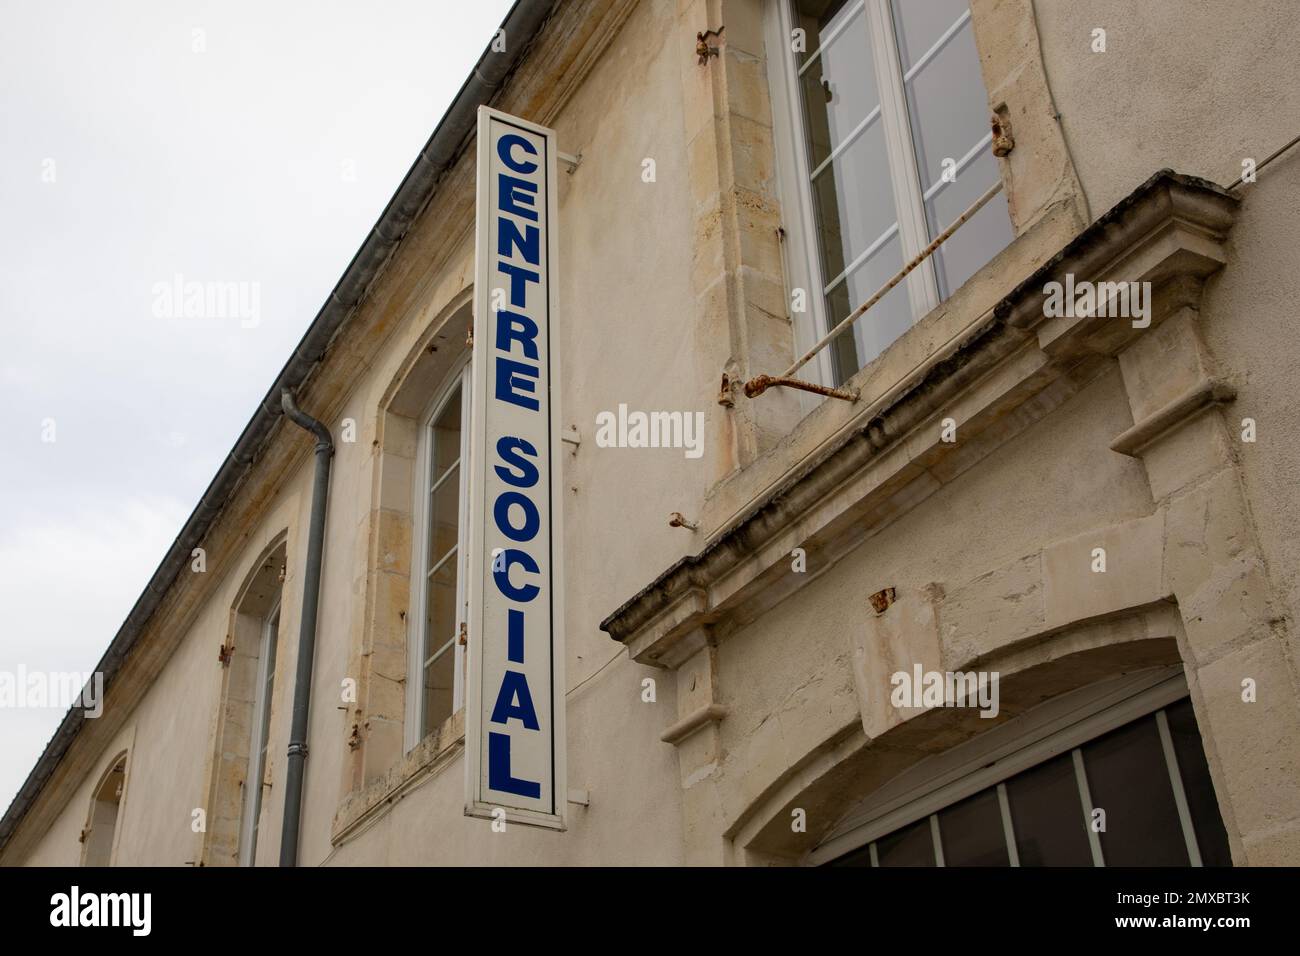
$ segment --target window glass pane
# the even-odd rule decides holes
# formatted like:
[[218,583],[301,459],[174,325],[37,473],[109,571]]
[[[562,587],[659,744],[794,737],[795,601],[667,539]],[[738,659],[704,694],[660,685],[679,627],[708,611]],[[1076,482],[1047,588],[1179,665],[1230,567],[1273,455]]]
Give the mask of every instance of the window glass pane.
[[459,512],[459,468],[457,463],[446,471],[444,479],[430,495],[429,519],[430,523],[428,561],[431,569],[446,553],[457,545]]
[[1232,862],[1226,832],[1221,818],[1202,743],[1190,698],[1185,698],[1165,710],[1203,866],[1231,866]]
[[269,738],[269,721],[274,682],[278,629],[278,614],[275,620],[267,623],[263,647],[263,652],[266,656],[266,670],[264,683],[261,687],[257,706],[260,714],[260,739],[258,743],[258,752],[265,753]]
[[1188,866],[1189,860],[1154,715],[1149,716],[1110,733],[1083,746],[1082,750],[1093,807],[1105,810],[1106,830],[1099,834],[1107,866]]
[[[970,6],[966,0],[891,0],[895,31],[898,38],[899,57],[905,74],[915,65],[966,12]],[[968,22],[963,29],[970,29]]]
[[279,611],[277,610],[268,625],[269,634],[268,639],[266,683],[266,697],[268,709],[275,675],[276,658],[278,643]]
[[997,794],[995,789],[988,789],[972,796],[939,813],[938,819],[945,866],[1008,866],[1010,862]]
[[454,549],[444,562],[431,574],[427,588],[426,611],[426,638],[422,660],[426,660],[457,633],[456,603],[458,555]]
[[830,35],[834,26],[848,22],[846,11],[864,6],[862,0],[795,0],[791,3],[793,25],[805,31],[804,51],[796,51],[797,65],[801,67],[820,53],[825,37]]
[[[895,33],[904,70],[906,98],[922,191],[926,195],[925,212],[930,240],[944,230],[999,177],[996,161],[983,141],[989,134],[989,111],[970,20],[948,35],[968,6],[959,0],[919,3],[893,1]],[[1011,240],[1012,232],[1004,198],[999,195],[966,224],[935,255],[941,298],[946,298]],[[943,182],[946,161],[951,159],[956,181]]]
[[824,864],[829,867],[863,867],[868,868],[872,866],[870,858],[870,844],[865,844],[859,848]]
[[[817,35],[821,36],[836,31],[802,73],[799,83],[807,122],[809,169],[815,169],[857,129],[878,103],[864,9],[860,1],[840,9]],[[801,8],[816,5],[800,4]]]
[[279,610],[265,624],[260,654],[264,655],[265,676],[258,690],[255,703],[256,723],[260,736],[250,753],[248,770],[245,785],[248,789],[245,801],[245,812],[249,814],[251,824],[246,837],[247,846],[242,848],[241,858],[251,866],[254,857],[260,822],[260,813],[262,801],[262,782],[265,778],[269,743],[270,712],[274,686],[275,665],[278,642]]
[[455,642],[458,636],[459,609],[457,596],[459,567],[462,557],[459,545],[461,462],[462,390],[457,386],[429,426],[427,435],[429,475],[425,512],[423,581],[425,605],[423,628],[419,648],[419,665],[422,670],[422,732],[426,735],[439,727],[453,712],[456,660]]
[[876,841],[879,867],[924,866],[936,866],[929,817],[920,820],[913,824]]
[[453,690],[456,658],[454,640],[435,650],[435,658],[424,667],[425,720],[424,733],[429,734],[436,730],[453,713]]
[[812,184],[823,262],[823,280],[828,286],[895,224],[896,218],[888,172],[882,124],[877,120],[814,178]]
[[[851,326],[852,335],[842,333],[831,345],[836,382],[843,382],[892,343],[911,325],[912,312],[905,282],[901,282]],[[896,274],[903,264],[900,241],[895,233],[894,238],[884,244],[826,296],[827,313],[831,327],[843,320]]]
[[1067,752],[1005,781],[1020,866],[1092,866],[1093,862],[1071,754]]
[[[1013,236],[1005,195],[999,192],[934,253],[940,296],[945,299],[1010,242]],[[997,178],[996,160],[986,146],[957,177],[956,181],[941,186],[926,203],[926,215],[932,238],[952,224]]]
[[[1156,716],[1152,713],[1080,746],[1093,807],[1083,808],[1073,749],[1007,779],[1004,787],[1020,866],[1092,866],[1093,860],[1088,832],[1092,808],[1104,809],[1106,830],[1098,834],[1107,866],[1189,865],[1190,861],[1172,789]],[[1219,814],[1190,700],[1185,698],[1165,711],[1204,865],[1231,865],[1227,841]],[[945,866],[1010,864],[997,788],[993,786],[937,812],[937,822]],[[930,866],[935,864],[929,816],[875,841],[879,866]],[[838,866],[869,866],[870,846],[865,844],[829,863]]]
[[430,471],[430,488],[437,484],[446,472],[458,462],[460,451],[461,412],[461,393],[458,387],[439,414],[436,421],[431,426],[432,433]]

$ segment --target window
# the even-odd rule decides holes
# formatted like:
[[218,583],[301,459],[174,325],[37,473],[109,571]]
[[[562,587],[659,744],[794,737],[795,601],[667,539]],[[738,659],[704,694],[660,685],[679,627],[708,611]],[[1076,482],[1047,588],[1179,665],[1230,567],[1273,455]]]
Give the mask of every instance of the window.
[[[780,35],[768,41],[782,51],[774,96],[775,112],[788,114],[793,143],[782,152],[793,169],[783,178],[788,220],[810,238],[799,244],[791,275],[808,277],[811,327],[803,330],[799,342],[811,344],[860,306],[998,180],[998,168],[990,149],[989,115],[967,2],[959,0],[777,0]],[[820,374],[841,383],[881,352],[917,320],[953,292],[1012,239],[1006,200],[999,195],[987,204],[931,256],[832,343]]]
[[267,746],[272,736],[272,721],[278,711],[273,702],[278,638],[282,623],[281,598],[287,567],[287,527],[267,539],[261,551],[251,560],[239,590],[232,603],[227,633],[220,656],[221,684],[210,758],[205,803],[206,825],[202,832],[199,866],[255,865],[260,818],[275,770],[274,748]]
[[463,572],[465,549],[466,459],[468,434],[469,365],[465,363],[454,375],[422,419],[417,453],[415,519],[416,558],[412,580],[412,627],[408,673],[418,678],[408,682],[408,721],[407,750],[438,728],[463,704],[465,650],[460,640],[465,614],[465,576]]
[[941,778],[943,785],[887,807],[871,821],[857,824],[823,845],[833,848],[814,861],[836,866],[1229,866],[1231,857],[1190,700],[1182,677],[1173,677],[1103,710],[1078,711],[1051,724],[1056,731],[1001,748],[1001,756],[962,778]]
[[266,770],[269,764],[268,759],[269,734],[280,614],[278,602],[263,623],[259,642],[257,672],[253,703],[253,722],[243,797],[239,849],[239,862],[241,866],[254,866]]
[[82,848],[82,865],[88,867],[110,866],[112,862],[117,823],[126,780],[126,755],[122,754],[114,760],[94,790],[87,825],[81,834]]

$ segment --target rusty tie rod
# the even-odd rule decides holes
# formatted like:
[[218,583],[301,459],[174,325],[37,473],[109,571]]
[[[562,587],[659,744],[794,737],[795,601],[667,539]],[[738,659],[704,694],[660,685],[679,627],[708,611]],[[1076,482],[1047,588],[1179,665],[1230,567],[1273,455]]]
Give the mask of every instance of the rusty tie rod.
[[1003,188],[1000,178],[950,225],[874,294],[833,328],[780,376],[758,375],[744,384],[743,391],[748,398],[754,399],[773,386],[791,387],[852,402],[858,401],[859,391],[855,388],[833,388],[790,377],[838,335],[864,314],[921,263],[930,256],[962,225],[969,220]]

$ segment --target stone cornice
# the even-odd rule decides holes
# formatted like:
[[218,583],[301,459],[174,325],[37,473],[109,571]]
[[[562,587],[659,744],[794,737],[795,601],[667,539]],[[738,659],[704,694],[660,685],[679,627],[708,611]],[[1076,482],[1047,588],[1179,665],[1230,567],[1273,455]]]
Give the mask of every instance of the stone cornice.
[[[1077,236],[1008,293],[982,321],[976,317],[960,341],[937,352],[928,370],[883,407],[865,409],[853,428],[816,457],[800,463],[741,516],[717,533],[700,553],[680,559],[599,625],[639,662],[671,667],[687,655],[677,646],[702,630],[719,640],[810,582],[877,530],[1066,400],[1105,368],[1107,360],[1144,331],[1124,319],[1092,317],[1049,318],[1044,314],[1045,284],[1069,274],[1092,281],[1152,282],[1152,327],[1180,307],[1198,302],[1202,282],[1227,260],[1222,244],[1235,215],[1237,200],[1215,184],[1162,169]],[[963,437],[959,443],[942,443],[938,427],[921,427],[944,415],[956,419]],[[806,550],[809,573],[787,573],[792,548]]]
[[1188,390],[1124,432],[1111,442],[1110,449],[1135,458],[1155,440],[1203,409],[1212,405],[1232,401],[1236,396],[1236,389],[1229,383],[1207,377]]

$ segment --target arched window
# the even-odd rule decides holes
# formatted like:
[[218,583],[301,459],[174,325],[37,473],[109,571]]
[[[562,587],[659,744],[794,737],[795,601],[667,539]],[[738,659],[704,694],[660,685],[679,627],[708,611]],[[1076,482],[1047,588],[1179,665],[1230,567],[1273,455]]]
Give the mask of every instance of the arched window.
[[887,784],[848,814],[809,856],[809,863],[839,866],[1231,866],[1229,848],[1185,680],[1179,668],[1134,674],[1068,694],[936,757],[929,758]]
[[93,792],[87,824],[81,835],[82,845],[82,865],[88,867],[109,866],[112,862],[117,823],[126,780],[127,755],[123,753],[112,762]]
[[254,865],[259,825],[261,814],[265,772],[268,766],[269,729],[274,685],[280,610],[278,597],[276,603],[263,622],[259,642],[257,676],[252,704],[253,718],[243,800],[240,836],[240,866]]
[[209,786],[201,861],[204,866],[255,865],[259,835],[265,822],[266,800],[275,766],[272,738],[278,637],[281,629],[281,599],[287,559],[287,532],[281,532],[258,557],[231,609],[229,631],[220,656],[222,687]]
[[353,789],[378,782],[418,747],[437,752],[459,740],[457,711],[462,708],[465,654],[461,636],[465,600],[467,441],[468,434],[471,289],[466,289],[447,304],[412,344],[378,403],[373,445],[375,499],[368,530],[365,618],[351,665],[358,676],[355,702],[344,725],[351,759],[348,772]]
[[408,748],[439,728],[463,703],[465,648],[460,638],[465,620],[465,553],[468,420],[470,387],[468,362],[463,364],[450,375],[422,416],[417,449],[414,511],[415,541],[412,582],[408,674],[416,678],[408,681]]

